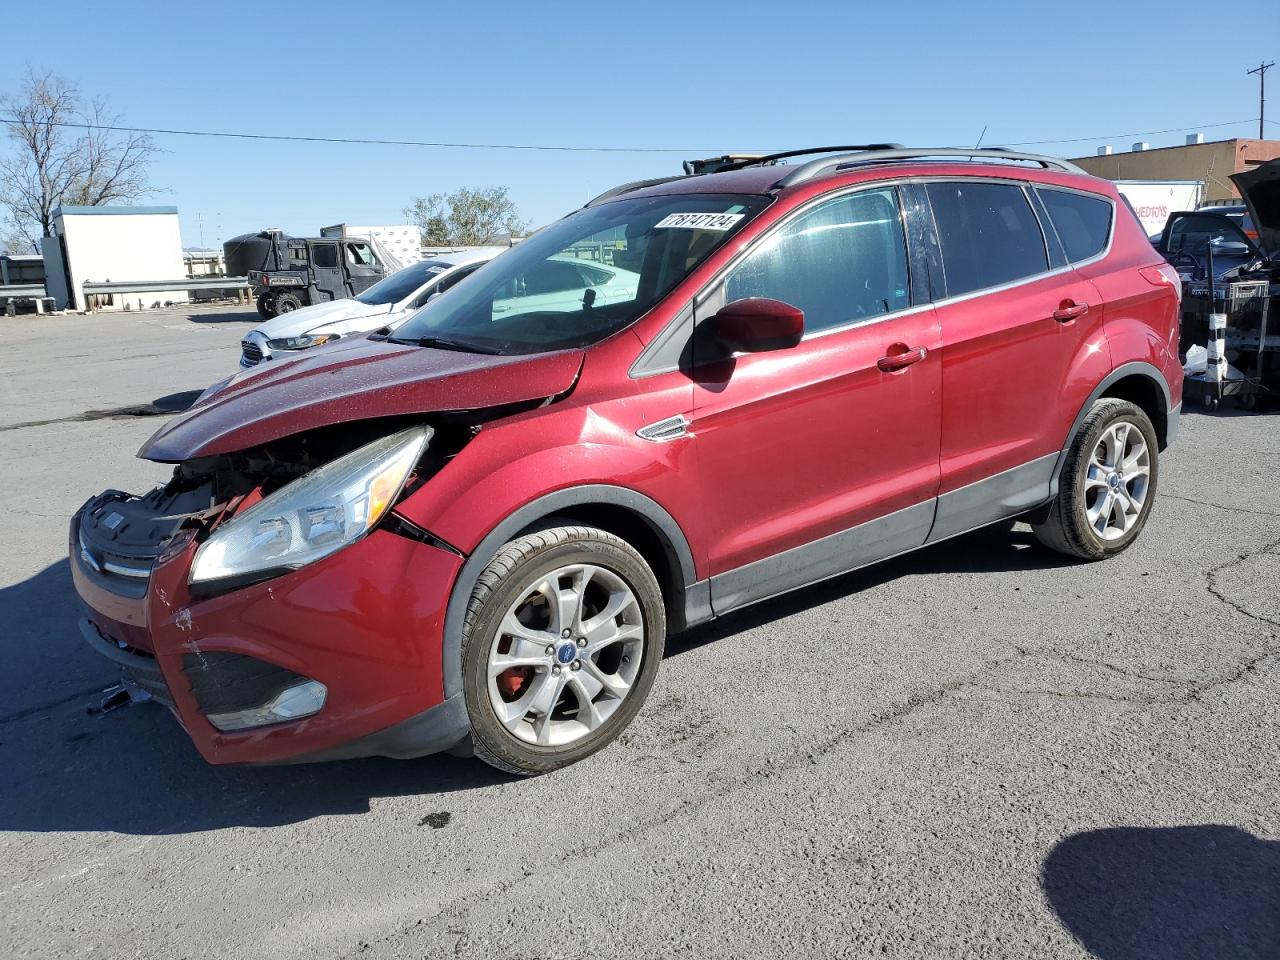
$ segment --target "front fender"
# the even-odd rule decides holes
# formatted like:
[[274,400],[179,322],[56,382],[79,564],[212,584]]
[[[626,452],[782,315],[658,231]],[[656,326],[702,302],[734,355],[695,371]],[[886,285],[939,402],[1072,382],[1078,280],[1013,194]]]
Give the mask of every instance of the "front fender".
[[500,546],[542,518],[585,505],[620,507],[644,519],[666,541],[684,587],[685,622],[695,622],[711,615],[699,558],[690,544],[701,542],[690,526],[697,514],[690,501],[692,485],[681,481],[693,471],[693,451],[689,438],[663,443],[641,440],[630,427],[606,418],[597,407],[551,413],[544,411],[485,428],[446,467],[396,509],[400,515],[452,545],[468,557],[453,587],[446,618],[442,655],[446,697],[461,689],[461,635],[466,606],[476,581]]

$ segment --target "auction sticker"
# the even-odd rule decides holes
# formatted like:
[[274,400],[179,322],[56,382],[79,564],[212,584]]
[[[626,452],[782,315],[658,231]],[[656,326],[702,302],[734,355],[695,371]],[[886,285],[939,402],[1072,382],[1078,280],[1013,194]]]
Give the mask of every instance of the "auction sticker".
[[745,214],[737,213],[697,213],[696,212],[670,214],[655,225],[655,229],[698,229],[723,231],[729,229],[742,219]]

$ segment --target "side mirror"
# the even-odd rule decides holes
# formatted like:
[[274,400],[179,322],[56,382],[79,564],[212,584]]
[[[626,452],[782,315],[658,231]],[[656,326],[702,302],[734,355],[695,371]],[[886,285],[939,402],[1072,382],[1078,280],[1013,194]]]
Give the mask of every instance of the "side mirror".
[[1221,240],[1213,244],[1215,254],[1231,256],[1246,256],[1250,251],[1248,245],[1241,241]]
[[804,331],[804,313],[801,309],[781,301],[768,298],[747,298],[731,302],[722,307],[710,320],[710,329],[718,342],[729,352],[753,353],[792,348],[801,341]]

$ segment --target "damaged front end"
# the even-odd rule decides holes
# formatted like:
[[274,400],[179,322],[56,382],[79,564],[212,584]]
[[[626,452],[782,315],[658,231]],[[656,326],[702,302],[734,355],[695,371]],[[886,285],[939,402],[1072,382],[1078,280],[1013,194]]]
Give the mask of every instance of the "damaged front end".
[[[170,708],[211,762],[250,762],[322,754],[355,736],[369,735],[434,706],[444,697],[438,648],[405,640],[439,634],[450,587],[462,560],[457,551],[392,513],[396,504],[441,469],[477,433],[482,415],[441,415],[428,418],[395,418],[335,425],[234,453],[199,457],[177,464],[169,482],[139,497],[113,489],[89,500],[72,520],[70,548],[74,582],[90,613],[80,626],[90,646],[122,668],[128,683]],[[419,753],[452,745],[419,738],[412,743],[379,741],[368,752]],[[342,700],[360,704],[358,717],[342,719]],[[465,735],[446,723],[446,740]]]
[[168,483],[140,497],[111,490],[89,501],[72,521],[70,549],[74,585],[90,611],[81,628],[90,644],[135,677],[138,685],[171,708],[207,760],[218,763],[272,762],[368,755],[416,756],[451,747],[468,734],[461,697],[445,700],[441,641],[448,598],[463,558],[457,550],[396,514],[396,505],[437,474],[487,423],[549,403],[573,389],[584,361],[581,349],[520,357],[491,356],[353,338],[236,376],[163,425],[144,445],[138,456],[176,466]]

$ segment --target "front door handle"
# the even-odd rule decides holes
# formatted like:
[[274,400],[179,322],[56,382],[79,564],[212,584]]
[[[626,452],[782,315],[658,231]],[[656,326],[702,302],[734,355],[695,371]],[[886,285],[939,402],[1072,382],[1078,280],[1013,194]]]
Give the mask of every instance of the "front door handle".
[[905,344],[898,343],[891,345],[887,355],[881,358],[876,362],[879,369],[885,372],[892,372],[897,371],[924,360],[927,355],[927,349],[923,347],[909,348]]
[[1086,303],[1077,303],[1071,300],[1064,300],[1053,314],[1054,319],[1061,323],[1069,323],[1088,312],[1090,306]]

